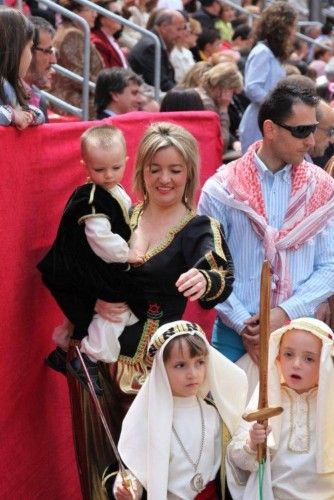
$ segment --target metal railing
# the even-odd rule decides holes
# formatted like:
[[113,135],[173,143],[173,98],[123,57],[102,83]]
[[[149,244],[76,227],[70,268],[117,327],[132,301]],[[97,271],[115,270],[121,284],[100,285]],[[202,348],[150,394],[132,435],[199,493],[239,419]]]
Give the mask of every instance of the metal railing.
[[[84,47],[83,76],[79,75],[57,64],[53,65],[56,72],[77,82],[82,83],[82,108],[78,108],[45,91],[41,91],[43,95],[51,102],[63,109],[73,114],[80,116],[82,120],[87,120],[89,116],[89,92],[95,90],[95,83],[89,80],[90,74],[90,29],[88,23],[82,17],[59,5],[52,0],[38,0],[56,12],[77,22],[82,25],[84,33]],[[159,38],[153,33],[94,3],[89,0],[76,0],[76,2],[89,8],[104,16],[117,21],[117,22],[153,39],[155,47],[154,60],[154,96],[156,100],[160,99],[161,59],[161,48]],[[259,15],[251,12],[230,0],[223,0],[225,4],[229,5],[239,12],[246,15],[250,26],[253,24],[253,19],[259,17]],[[328,46],[301,33],[297,33],[297,37],[305,41],[310,44],[316,45],[324,48],[328,48]],[[302,21],[298,23],[300,27],[319,24],[319,21]],[[331,9],[323,9],[323,13],[325,13]],[[269,0],[267,0],[266,4],[273,3]]]
[[[60,99],[46,91],[42,91],[42,94],[51,102],[63,109],[73,114],[80,116],[84,120],[88,120],[89,116],[89,91],[95,91],[95,83],[90,80],[90,29],[88,23],[80,16],[60,6],[52,0],[40,0],[41,2],[62,15],[80,23],[84,28],[84,45],[83,76],[79,75],[57,64],[53,65],[55,71],[83,85],[82,100],[82,108],[78,108]],[[104,8],[99,6],[88,0],[76,0],[76,2],[89,8],[106,17],[108,17],[142,34],[151,38],[154,42],[155,49],[154,56],[154,96],[156,100],[160,99],[161,61],[161,48],[160,41],[157,35],[152,32],[145,29]]]

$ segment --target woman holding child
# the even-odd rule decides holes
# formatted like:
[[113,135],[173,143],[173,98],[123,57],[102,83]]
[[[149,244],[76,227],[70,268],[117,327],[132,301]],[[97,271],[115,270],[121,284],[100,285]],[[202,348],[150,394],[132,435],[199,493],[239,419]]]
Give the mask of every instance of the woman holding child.
[[[181,319],[188,299],[192,301],[198,300],[203,308],[208,309],[227,298],[232,290],[233,272],[231,258],[218,222],[206,216],[198,216],[193,209],[194,194],[198,183],[198,165],[199,161],[197,143],[193,136],[183,128],[170,123],[156,123],[149,127],[140,143],[135,170],[135,187],[142,201],[134,207],[130,219],[132,231],[130,246],[143,256],[143,263],[130,267],[129,276],[148,304],[146,314],[138,322],[126,327],[119,338],[120,354],[116,362],[100,366],[99,376],[102,390],[101,403],[116,442],[119,436],[122,421],[135,396],[145,381],[152,365],[152,360],[147,351],[152,336],[162,324]],[[105,431],[99,423],[86,391],[79,391],[72,376],[69,380],[71,391],[73,426],[83,489],[87,498],[102,498],[100,478],[105,467],[113,461],[111,448],[106,442]],[[128,307],[126,303],[108,303],[98,299],[95,309],[105,319],[115,323]],[[119,465],[113,462],[108,470],[116,471]]]
[[[196,215],[193,209],[193,200],[198,181],[198,154],[196,141],[184,128],[168,123],[156,123],[148,129],[139,147],[135,175],[135,188],[143,201],[134,208],[130,221],[133,229],[132,245],[139,253],[144,255],[144,264],[132,268],[131,272],[137,288],[142,289],[148,304],[147,316],[144,322],[139,322],[125,329],[120,339],[121,354],[117,363],[111,367],[114,377],[122,392],[133,397],[138,391],[145,379],[151,363],[147,355],[147,346],[152,335],[161,324],[181,318],[186,306],[187,299],[193,301],[198,299],[202,308],[209,309],[227,298],[231,291],[233,279],[231,259],[218,223],[210,218]],[[123,304],[110,306],[100,302],[96,309],[111,320],[115,320],[115,314],[127,306]],[[109,307],[112,312],[108,315]]]

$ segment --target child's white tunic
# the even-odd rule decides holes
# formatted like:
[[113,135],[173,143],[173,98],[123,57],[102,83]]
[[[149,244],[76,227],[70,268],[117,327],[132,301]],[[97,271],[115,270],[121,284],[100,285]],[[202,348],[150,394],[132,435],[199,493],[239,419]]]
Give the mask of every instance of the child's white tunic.
[[[193,462],[197,461],[200,452],[201,444],[202,430],[201,416],[198,402],[196,396],[192,397],[174,397],[173,425],[184,446]],[[203,399],[201,402],[204,419],[205,432],[203,449],[197,471],[202,474],[205,485],[215,478],[221,463],[221,429],[220,418],[218,413],[214,406],[207,404]],[[197,493],[191,488],[190,482],[195,474],[194,468],[187,459],[178,442],[173,432],[171,438],[171,449],[168,482],[168,500],[192,499],[196,497]]]

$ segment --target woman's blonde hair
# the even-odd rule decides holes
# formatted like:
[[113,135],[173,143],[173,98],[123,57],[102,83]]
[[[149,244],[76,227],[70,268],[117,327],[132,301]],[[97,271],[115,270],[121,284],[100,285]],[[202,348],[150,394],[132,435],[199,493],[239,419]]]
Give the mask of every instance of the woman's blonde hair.
[[212,64],[207,61],[199,61],[192,66],[184,76],[183,80],[178,84],[178,88],[193,88],[199,86],[201,80],[204,73],[212,68]]
[[220,87],[226,89],[233,89],[237,93],[241,92],[243,88],[243,81],[242,76],[237,67],[235,63],[229,62],[224,62],[214,66],[213,68],[205,72],[202,78],[202,85],[205,90],[209,91],[217,87]]
[[192,208],[194,195],[196,189],[198,185],[199,169],[199,156],[197,142],[193,136],[183,127],[167,122],[158,122],[151,125],[146,131],[139,146],[136,162],[134,176],[134,189],[142,198],[146,203],[147,194],[144,179],[144,168],[150,164],[155,154],[162,149],[170,147],[174,147],[181,156],[187,168],[187,179],[182,201],[188,208]]

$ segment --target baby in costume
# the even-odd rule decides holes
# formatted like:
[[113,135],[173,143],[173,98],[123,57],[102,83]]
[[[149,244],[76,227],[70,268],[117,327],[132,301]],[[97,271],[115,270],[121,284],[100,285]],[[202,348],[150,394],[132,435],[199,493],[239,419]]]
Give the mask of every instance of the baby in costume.
[[[333,336],[332,330],[323,322],[312,318],[298,318],[271,334],[269,344],[268,377],[268,398],[269,406],[281,406],[284,410],[282,414],[271,419],[267,428],[260,424],[243,422],[228,447],[227,457],[228,463],[228,482],[233,499],[259,499],[258,492],[256,450],[257,444],[264,442],[268,434],[268,448],[263,490],[264,500],[334,500],[334,385]],[[249,410],[257,407],[257,389],[249,403]]]
[[[196,324],[181,320],[162,325],[152,337],[149,347],[149,354],[153,359],[152,370],[125,417],[119,442],[119,453],[135,481],[135,498],[141,498],[144,489],[149,500],[165,499],[172,500],[208,498],[213,499],[224,498],[225,482],[224,453],[231,434],[238,428],[245,403],[247,390],[247,380],[243,371],[210,346],[201,328]],[[114,485],[114,493],[117,500],[131,498],[130,494],[123,485],[119,474]]]

